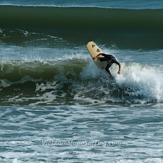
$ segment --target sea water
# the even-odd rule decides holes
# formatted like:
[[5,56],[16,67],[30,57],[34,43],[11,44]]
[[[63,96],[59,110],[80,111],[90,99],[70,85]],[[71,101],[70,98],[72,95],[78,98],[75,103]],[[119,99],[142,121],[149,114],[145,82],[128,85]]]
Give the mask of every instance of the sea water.
[[[110,1],[101,0],[95,1],[54,1],[50,0],[46,1],[41,0],[37,2],[33,0],[25,1],[18,0],[14,1],[6,0],[1,0],[0,5],[0,121],[0,162],[5,163],[73,163],[77,162],[84,163],[103,162],[110,163],[163,163],[163,149],[162,145],[163,135],[163,58],[162,56],[163,52],[163,2],[158,0],[153,1],[149,0],[122,1],[118,0]],[[115,82],[109,80],[105,73],[98,69],[91,58],[86,48],[86,44],[92,40],[97,43],[103,52],[114,55],[118,59],[122,66],[122,71],[121,75],[117,75],[118,67],[115,65],[112,66],[111,71],[115,79]]]

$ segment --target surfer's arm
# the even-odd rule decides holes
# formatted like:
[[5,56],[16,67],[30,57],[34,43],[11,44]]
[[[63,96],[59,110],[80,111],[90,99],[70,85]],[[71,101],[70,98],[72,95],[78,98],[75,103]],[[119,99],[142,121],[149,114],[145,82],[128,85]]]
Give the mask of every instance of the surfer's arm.
[[100,53],[94,57],[93,56],[93,60],[94,60],[98,59],[100,55],[104,56],[105,58],[106,54],[102,53]]
[[118,74],[122,73],[121,72],[121,64],[120,63],[118,64],[119,66]]
[[114,64],[115,63],[119,66],[118,73],[119,75],[121,72],[121,64],[116,60],[114,60]]

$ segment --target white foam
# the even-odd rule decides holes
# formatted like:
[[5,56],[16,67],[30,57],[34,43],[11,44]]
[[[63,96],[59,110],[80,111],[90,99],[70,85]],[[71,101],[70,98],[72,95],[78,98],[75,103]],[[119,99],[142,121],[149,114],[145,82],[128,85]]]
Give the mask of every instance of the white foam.
[[139,64],[135,64],[127,65],[123,64],[123,74],[119,76],[120,75],[117,75],[116,80],[119,86],[127,87],[132,89],[133,91],[132,93],[137,96],[141,96],[148,97],[146,98],[157,100],[155,101],[160,102],[163,96],[163,78],[158,68],[153,66],[152,67]]
[[95,64],[92,60],[88,60],[88,63],[87,64],[81,73],[82,74],[80,74],[83,79],[92,78],[94,78],[98,76],[100,72],[100,70]]
[[19,160],[15,158],[13,161],[13,163],[21,163]]
[[124,159],[118,161],[115,163],[162,163],[163,160],[160,158],[151,158],[142,160],[137,159],[139,160]]

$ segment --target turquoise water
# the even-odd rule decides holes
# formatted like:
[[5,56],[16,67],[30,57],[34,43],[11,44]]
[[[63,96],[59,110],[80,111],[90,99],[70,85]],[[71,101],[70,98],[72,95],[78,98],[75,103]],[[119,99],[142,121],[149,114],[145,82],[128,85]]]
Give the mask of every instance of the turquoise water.
[[20,5],[25,6],[23,5],[30,6],[28,5],[35,6],[39,6],[37,5],[44,6],[51,6],[68,7],[73,6],[78,7],[76,6],[90,7],[115,8],[123,8],[138,9],[142,9],[146,8],[149,9],[154,9],[163,8],[163,4],[162,0],[136,0],[132,1],[128,0],[81,0],[71,0],[67,1],[61,0],[41,0],[37,1],[33,0],[15,0],[14,2],[11,0],[1,0],[0,4],[5,5]]
[[[100,162],[121,163],[159,163],[163,162],[162,138],[163,132],[162,124],[163,92],[163,59],[162,55],[163,51],[163,28],[162,17],[163,19],[162,1],[97,1],[71,1],[67,2],[61,1],[22,1],[0,1],[0,8],[0,118],[0,162],[5,163],[22,163],[26,162],[33,163],[73,163],[77,162],[86,163]],[[103,72],[98,69],[90,57],[86,48],[87,41],[95,41],[104,52],[115,55],[122,65],[122,74],[117,76],[117,68],[115,64],[112,68],[111,71],[115,78],[115,82],[111,82]]]

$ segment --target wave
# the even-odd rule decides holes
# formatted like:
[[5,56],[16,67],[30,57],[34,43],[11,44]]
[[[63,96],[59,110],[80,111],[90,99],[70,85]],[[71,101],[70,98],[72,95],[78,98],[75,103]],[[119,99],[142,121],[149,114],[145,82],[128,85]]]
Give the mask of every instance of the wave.
[[[113,42],[121,46],[132,46],[154,48],[162,48],[163,34],[163,21],[162,23],[163,15],[163,9],[144,9],[140,10],[118,9],[101,8],[89,7],[41,7],[19,6],[0,6],[0,19],[1,23],[0,28],[0,41],[5,42],[15,42],[15,40],[19,42],[32,39],[41,37],[43,34],[48,35],[55,36],[72,42],[76,42],[80,43],[87,42],[91,39],[94,40],[102,40],[106,42]],[[22,36],[22,31],[25,31],[23,35]]]
[[76,1],[72,0],[72,1],[57,0],[47,0],[46,2],[43,0],[36,1],[32,0],[24,1],[22,3],[22,0],[15,0],[13,3],[13,0],[8,0],[4,2],[0,2],[0,5],[7,5],[24,6],[33,6],[37,7],[38,6],[63,7],[93,7],[110,8],[118,8],[135,9],[155,9],[162,8],[163,4],[161,0],[158,0],[154,2],[151,0],[145,1],[147,0],[137,0],[133,2],[132,2],[129,0],[109,0],[93,0],[95,1],[89,0],[85,0],[79,1],[81,0]]
[[133,64],[126,63],[122,63],[123,69],[123,74],[119,76],[116,73],[116,69],[113,65],[112,72],[115,77],[115,82],[109,80],[105,73],[101,72],[94,64],[92,61],[88,60],[70,59],[71,60],[53,62],[49,63],[37,62],[17,62],[4,63],[1,65],[0,82],[0,101],[1,105],[10,105],[14,104],[21,105],[33,105],[40,104],[44,105],[49,104],[77,104],[75,103],[89,104],[102,103],[107,104],[118,105],[151,104],[162,103],[163,95],[163,75],[162,77],[163,67],[161,66],[150,66],[141,64],[131,63]]
[[2,61],[0,64],[0,71],[1,69],[0,78],[2,79],[6,79],[12,81],[18,81],[25,76],[29,76],[34,79],[42,79],[47,80],[54,79],[52,78],[61,72],[66,73],[70,71],[71,70],[75,73],[74,76],[78,74],[78,72],[80,72],[83,67],[84,63],[85,65],[84,59],[83,61],[76,59],[70,59],[72,60],[61,61],[57,60],[53,62],[47,61],[49,62],[37,61],[37,60],[33,62],[31,61]]

